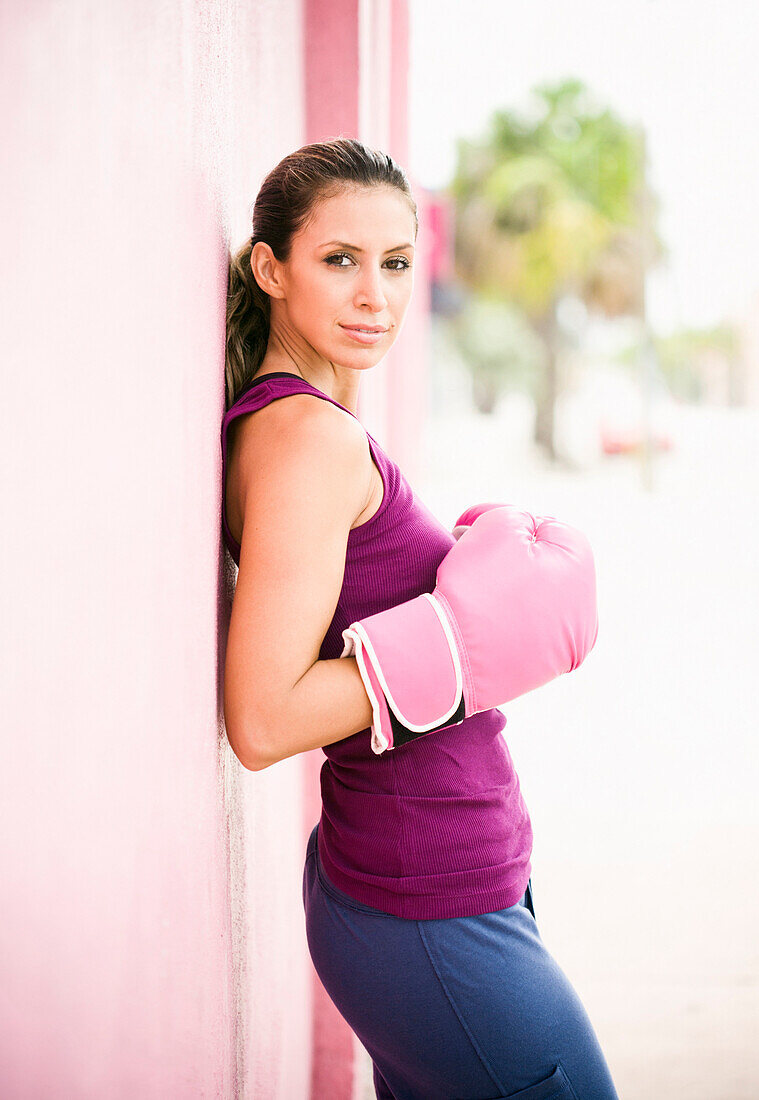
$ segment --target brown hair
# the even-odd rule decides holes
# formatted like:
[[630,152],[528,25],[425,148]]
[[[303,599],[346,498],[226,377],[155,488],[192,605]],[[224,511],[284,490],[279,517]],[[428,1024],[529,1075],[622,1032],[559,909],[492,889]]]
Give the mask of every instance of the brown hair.
[[397,188],[409,201],[418,233],[418,212],[406,173],[388,154],[368,147],[355,139],[340,137],[332,140],[305,145],[283,158],[264,179],[254,204],[251,237],[234,255],[230,251],[226,319],[226,352],[225,375],[227,410],[246,387],[263,360],[268,344],[270,317],[270,298],[259,286],[253,274],[250,261],[254,245],[261,240],[268,244],[277,260],[284,263],[289,258],[293,236],[303,228],[318,202],[334,196],[349,187],[389,186]]

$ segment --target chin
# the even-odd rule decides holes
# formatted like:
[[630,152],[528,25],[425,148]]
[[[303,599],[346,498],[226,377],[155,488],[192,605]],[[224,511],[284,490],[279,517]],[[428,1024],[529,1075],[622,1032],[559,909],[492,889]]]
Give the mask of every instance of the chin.
[[365,356],[360,359],[351,361],[343,361],[335,360],[340,366],[362,372],[369,370],[379,361],[377,357],[370,360]]
[[371,368],[384,357],[388,349],[368,346],[364,348],[358,348],[346,356],[346,349],[342,346],[332,357],[332,361],[344,367],[359,370],[365,370]]

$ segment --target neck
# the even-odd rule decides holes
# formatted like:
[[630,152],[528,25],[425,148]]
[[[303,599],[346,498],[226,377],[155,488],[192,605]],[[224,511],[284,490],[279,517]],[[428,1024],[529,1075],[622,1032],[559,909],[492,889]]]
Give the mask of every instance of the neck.
[[294,363],[291,358],[271,355],[268,352],[254,376],[280,371],[298,376],[336,401],[357,416],[357,411],[360,377],[360,372],[352,369],[338,366],[327,361],[320,367]]

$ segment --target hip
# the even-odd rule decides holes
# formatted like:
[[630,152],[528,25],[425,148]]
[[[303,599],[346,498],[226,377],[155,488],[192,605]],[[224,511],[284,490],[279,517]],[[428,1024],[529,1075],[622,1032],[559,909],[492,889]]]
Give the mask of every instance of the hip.
[[428,919],[401,918],[354,900],[328,880],[319,862],[318,826],[311,832],[303,875],[303,897],[309,953],[326,992],[374,1060],[376,1079],[386,1082],[396,1100],[431,1097],[504,1097],[526,1088],[528,1096],[602,1100],[617,1097],[595,1034],[576,992],[543,943],[526,895],[511,907],[472,916]]

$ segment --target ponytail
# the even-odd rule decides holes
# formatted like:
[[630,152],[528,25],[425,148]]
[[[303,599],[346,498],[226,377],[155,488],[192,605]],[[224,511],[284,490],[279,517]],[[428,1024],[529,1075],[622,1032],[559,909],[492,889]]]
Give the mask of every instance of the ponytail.
[[270,318],[270,298],[259,286],[254,277],[250,262],[254,241],[249,239],[234,255],[230,252],[226,317],[226,359],[225,366],[226,408],[230,407],[260,366],[267,350]]

